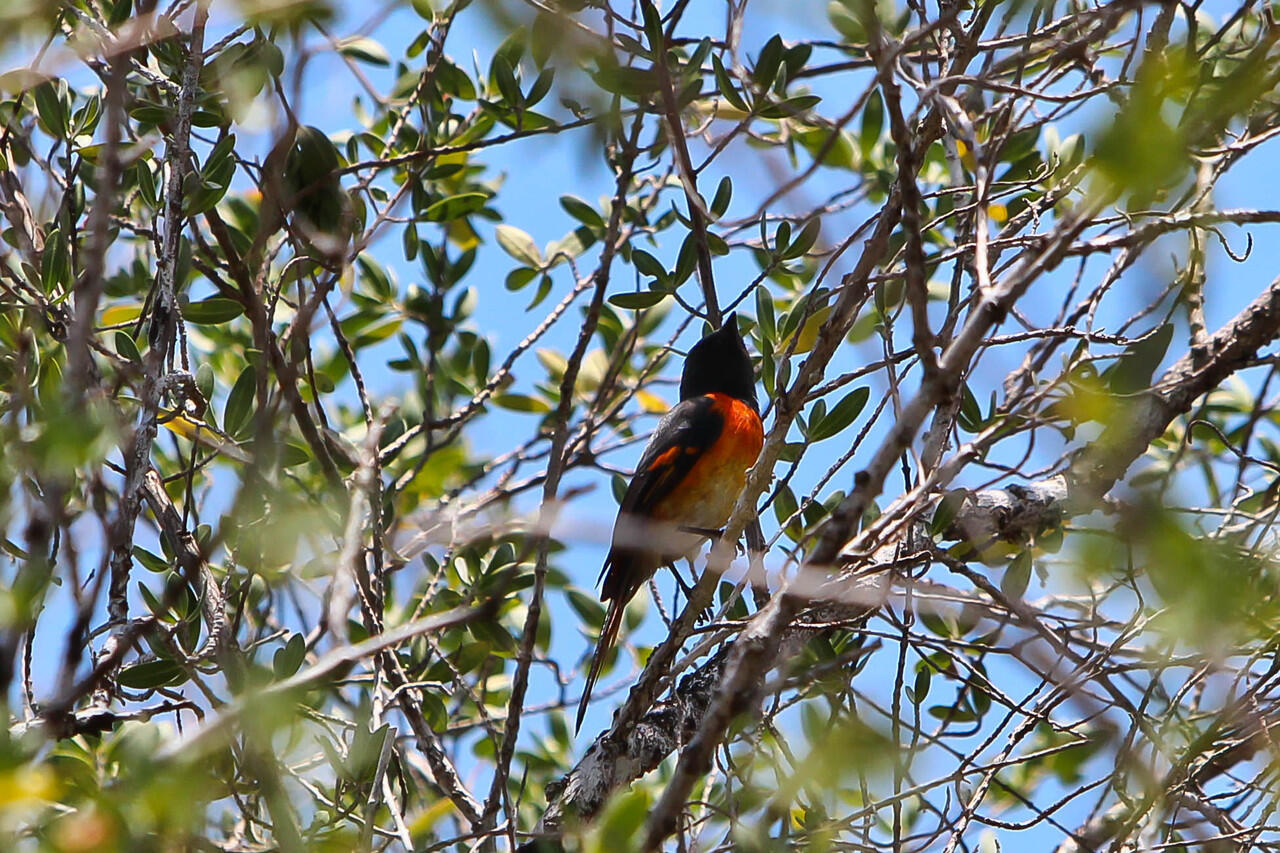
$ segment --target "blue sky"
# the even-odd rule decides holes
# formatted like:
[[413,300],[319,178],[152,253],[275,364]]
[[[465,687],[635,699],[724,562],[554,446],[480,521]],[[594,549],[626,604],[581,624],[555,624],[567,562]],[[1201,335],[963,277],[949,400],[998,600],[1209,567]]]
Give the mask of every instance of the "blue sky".
[[[542,245],[562,237],[575,224],[555,201],[560,194],[573,194],[593,203],[612,192],[612,178],[593,149],[589,130],[579,130],[552,137],[536,137],[489,149],[477,156],[505,181],[498,203],[508,222],[530,233]],[[503,353],[528,332],[569,285],[565,267],[557,271],[555,291],[538,311],[523,313],[528,291],[511,298],[501,284],[514,263],[492,241],[492,225],[484,224],[480,232],[486,242],[467,282],[481,291],[473,328],[487,337],[494,353]],[[574,523],[597,533],[594,537],[571,536],[556,563],[584,589],[593,592],[614,510],[607,479],[595,473],[573,473],[563,486],[594,485],[595,494],[576,503]],[[1207,309],[1210,328],[1216,328],[1256,294],[1280,266],[1280,250],[1267,227],[1256,227],[1252,256],[1243,264],[1232,263],[1215,243],[1210,252],[1209,281],[1228,275],[1238,286],[1215,288]],[[334,132],[354,126],[352,103],[362,91],[336,55],[321,53],[312,62],[297,106],[303,121]],[[741,43],[750,56],[776,31],[785,38],[832,38],[823,0],[795,2],[752,3]],[[776,184],[776,173],[791,170],[779,154],[734,146],[699,179],[704,189],[713,186],[726,167],[734,170],[735,198],[729,216],[746,215]],[[1274,154],[1265,147],[1246,158],[1218,188],[1218,207],[1266,207],[1275,204]],[[1124,291],[1107,303],[1102,326],[1123,319],[1169,280],[1168,254],[1182,251],[1181,243],[1172,239],[1124,278]],[[458,19],[446,52],[468,70],[473,50],[483,69],[502,36],[476,6]],[[526,436],[533,422],[526,416],[496,412],[475,422],[466,439],[478,454],[496,454],[509,449],[512,435]],[[553,655],[563,662],[577,661],[589,650],[575,614],[556,598]],[[1036,285],[1023,308],[1038,319],[1055,311],[1074,268],[1066,265]],[[373,33],[396,58],[423,24],[408,8],[395,11]],[[746,252],[737,252],[716,261],[715,273],[722,299],[739,290],[757,271]],[[817,85],[825,115],[839,114],[865,85],[863,77],[826,79]],[[370,250],[394,271],[402,289],[422,279],[416,264],[404,261],[396,231]],[[720,4],[692,2],[680,32],[685,35],[718,34],[724,29]],[[1013,364],[1002,351],[987,353],[973,390],[983,404]],[[800,486],[813,482],[847,446],[840,438],[815,447],[795,479]],[[406,376],[375,370],[378,353],[372,351],[362,365],[376,393],[395,396],[405,392]],[[599,690],[578,742],[585,745],[606,723],[618,699]],[[841,352],[830,376],[879,357],[879,343],[875,339]],[[872,209],[864,205],[824,223],[823,240],[828,244],[840,239]],[[540,345],[568,352],[577,328],[572,313]],[[812,206],[811,189],[805,188],[778,203],[770,213],[787,213]],[[536,668],[530,704],[539,704],[552,694],[545,669]],[[363,4],[352,4],[331,30],[338,36],[353,32],[364,20],[350,12]],[[517,380],[527,384],[542,373],[531,353],[517,365]],[[1104,115],[1081,115],[1059,133],[1094,130]],[[636,641],[656,643],[663,633],[653,613]],[[608,461],[628,469],[639,455],[641,445],[633,445]],[[623,665],[604,678],[602,688],[629,681],[632,672]],[[859,466],[856,458],[827,488],[845,488]],[[389,70],[361,66],[381,90],[392,78]],[[655,254],[670,260],[678,243],[674,230]],[[1246,244],[1241,229],[1224,229],[1236,252]],[[216,15],[211,38],[221,37],[230,19]],[[856,256],[851,251],[832,272],[833,280],[846,270]],[[881,424],[867,443],[868,454],[883,431]],[[766,536],[775,529],[771,512],[764,517]],[[888,484],[890,498],[901,485],[897,478]],[[1040,450],[1046,462],[1054,457],[1052,446]],[[626,288],[627,276],[617,275],[615,288]],[[41,628],[57,637],[56,620]],[[884,389],[872,379],[873,399]],[[681,341],[687,346],[697,333],[691,330]],[[1169,358],[1181,352],[1177,338]],[[74,86],[90,82],[72,75]]]

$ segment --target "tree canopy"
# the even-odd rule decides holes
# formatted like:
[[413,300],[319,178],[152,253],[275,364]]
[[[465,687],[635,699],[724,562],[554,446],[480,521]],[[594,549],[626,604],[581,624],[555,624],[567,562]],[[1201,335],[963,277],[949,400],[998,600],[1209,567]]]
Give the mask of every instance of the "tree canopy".
[[[1280,446],[1274,341],[1280,333],[1275,160],[1280,128],[1280,28],[1272,4],[915,0],[749,3],[744,0],[390,0],[380,5],[319,0],[25,0],[0,8],[0,533],[0,847],[13,851],[622,849],[983,851],[1242,850],[1277,845]],[[718,544],[637,596],[579,736],[570,731],[603,611],[594,585],[619,499],[645,440],[675,399],[683,353],[734,310],[756,364],[766,441]]]

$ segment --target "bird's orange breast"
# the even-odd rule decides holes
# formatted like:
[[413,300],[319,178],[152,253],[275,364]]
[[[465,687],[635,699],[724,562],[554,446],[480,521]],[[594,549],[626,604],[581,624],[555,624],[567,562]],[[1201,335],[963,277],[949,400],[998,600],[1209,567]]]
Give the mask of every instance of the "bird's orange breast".
[[701,452],[701,456],[668,498],[662,501],[654,514],[655,518],[693,527],[715,529],[724,525],[745,484],[747,472],[757,459],[763,444],[763,427],[759,415],[746,403],[722,393],[712,393],[713,409],[724,421],[719,437]]

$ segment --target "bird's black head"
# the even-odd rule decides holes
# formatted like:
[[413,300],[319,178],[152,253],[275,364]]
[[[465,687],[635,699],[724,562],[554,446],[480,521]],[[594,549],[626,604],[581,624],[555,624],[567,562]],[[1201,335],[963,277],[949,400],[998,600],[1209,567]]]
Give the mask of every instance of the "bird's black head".
[[704,338],[689,351],[684,365],[680,388],[681,401],[705,394],[722,393],[743,401],[758,409],[755,383],[751,358],[738,331],[736,313],[727,316],[722,327]]

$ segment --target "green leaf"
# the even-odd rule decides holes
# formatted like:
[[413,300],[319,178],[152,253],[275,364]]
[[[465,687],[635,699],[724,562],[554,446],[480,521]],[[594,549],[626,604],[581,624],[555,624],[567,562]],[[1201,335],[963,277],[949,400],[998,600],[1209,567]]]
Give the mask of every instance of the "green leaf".
[[552,411],[549,403],[542,399],[519,393],[503,393],[494,395],[492,399],[495,405],[512,411],[532,413],[546,413]]
[[165,105],[141,99],[129,110],[130,117],[144,125],[158,125],[167,121],[172,113]]
[[576,588],[569,588],[565,592],[569,604],[586,624],[597,628],[603,624],[605,612],[603,606],[593,597]]
[[756,287],[756,320],[763,339],[771,341],[776,340],[776,315],[772,295],[765,284],[761,284]]
[[652,800],[649,788],[637,786],[611,798],[598,822],[599,850],[624,850],[633,848],[651,811]]
[[1127,347],[1117,362],[1103,374],[1114,394],[1132,394],[1150,387],[1154,373],[1164,358],[1173,336],[1173,324],[1167,323],[1145,338]]
[[548,244],[546,251],[549,266],[557,266],[568,258],[575,258],[579,256],[597,241],[593,230],[584,225],[580,225],[561,239]]
[[624,33],[616,33],[614,37],[618,44],[624,52],[645,59],[651,58],[651,53],[642,42]]
[[957,516],[968,494],[966,489],[955,489],[946,493],[937,505],[930,523],[930,531],[933,536],[943,536]]
[[962,396],[961,405],[957,418],[957,423],[965,432],[976,433],[982,429],[984,421],[980,405],[966,382],[962,389]]
[[527,267],[520,267],[511,271],[507,276],[505,280],[505,286],[508,291],[514,292],[523,289],[532,279],[538,275],[538,271]]
[[496,50],[489,71],[489,82],[491,86],[497,86],[496,73],[496,64],[500,58],[507,63],[514,70],[519,64],[524,53],[527,31],[522,25],[513,29]]
[[147,570],[156,573],[168,573],[171,569],[170,561],[145,549],[135,545],[132,550],[134,558]]
[[927,696],[930,689],[932,677],[932,668],[927,664],[921,663],[917,669],[914,680],[912,700],[914,704],[919,705]]
[[243,314],[243,306],[235,300],[224,297],[210,297],[203,300],[188,304],[182,311],[183,317],[187,322],[198,325],[217,325],[228,322]]
[[139,193],[147,207],[154,207],[158,199],[157,189],[154,176],[149,163],[146,159],[140,159],[134,168],[134,172],[137,177]]
[[953,723],[969,723],[977,721],[979,717],[974,711],[965,704],[961,703],[953,706],[946,706],[936,705],[928,708],[928,713],[936,719],[949,721]]
[[496,238],[498,243],[508,254],[528,267],[540,268],[544,265],[539,248],[531,236],[522,230],[510,225],[503,224],[496,227]]
[[862,154],[864,159],[868,158],[880,138],[883,127],[884,106],[880,91],[876,90],[871,94],[863,113],[859,142]]
[[695,234],[691,231],[685,238],[678,253],[676,266],[672,276],[677,286],[687,280],[696,268],[698,255]]
[[363,253],[357,257],[357,266],[360,271],[362,280],[368,283],[370,296],[383,301],[391,300],[395,295],[395,287],[386,269],[368,255]]
[[309,463],[312,459],[311,453],[307,447],[292,442],[284,445],[280,457],[280,463],[285,468],[290,468]]
[[353,781],[368,782],[375,772],[385,743],[390,731],[390,723],[385,723],[376,730],[372,731],[365,725],[357,724],[348,753],[347,765]]
[[855,168],[855,151],[852,134],[848,131],[841,129],[808,128],[795,130],[795,135],[808,153],[816,159],[821,154],[821,164],[829,167],[850,170]]
[[406,261],[414,261],[417,257],[419,248],[421,243],[420,236],[416,227],[409,225],[404,228],[402,236],[402,242],[404,254]]
[[54,228],[46,238],[44,250],[41,256],[41,283],[46,294],[60,294],[70,282],[70,261],[66,241],[59,228]]
[[666,270],[663,264],[655,257],[646,251],[637,249],[632,251],[632,263],[641,274],[657,278],[663,278],[666,274]]
[[727,175],[720,180],[710,206],[710,212],[714,219],[719,219],[727,210],[731,200],[732,192],[732,179]]
[[352,339],[351,344],[353,348],[360,349],[387,339],[399,331],[403,321],[401,316],[383,316],[379,320],[364,327],[357,336]]
[[110,13],[107,20],[108,27],[113,30],[118,27],[130,18],[132,11],[132,0],[115,0],[111,7]]
[[472,353],[472,362],[473,374],[477,380],[483,382],[487,380],[491,362],[491,351],[487,340],[483,338],[478,338]]
[[588,227],[597,228],[603,228],[605,223],[600,213],[583,200],[571,195],[562,195],[559,200],[561,207],[570,215]]
[[441,58],[436,69],[435,81],[441,92],[448,94],[465,101],[476,101],[477,94],[474,82],[463,70],[446,58]]
[[752,73],[752,79],[760,91],[766,91],[773,85],[783,54],[783,47],[780,35],[774,34],[761,50]]
[[514,75],[514,69],[506,57],[499,55],[494,58],[492,68],[493,76],[500,94],[507,105],[513,107],[523,106],[524,98]]
[[717,87],[720,93],[730,105],[739,110],[745,112],[749,111],[748,105],[738,91],[732,79],[727,72],[719,56],[712,55],[712,61]]
[[1030,549],[1021,552],[1012,560],[1001,581],[1001,590],[1011,599],[1020,600],[1028,589],[1033,563]]
[[779,256],[791,244],[791,222],[783,220],[778,226],[775,232],[774,239],[774,250]]
[[774,503],[775,518],[779,524],[786,524],[791,517],[798,511],[798,501],[789,486],[784,484],[779,487]]
[[661,17],[652,0],[641,0],[641,8],[646,36],[655,56],[659,56],[659,52],[663,50],[665,43],[665,39],[662,27]]
[[116,331],[114,339],[116,352],[122,357],[137,364],[141,362],[141,356],[136,343],[131,335],[123,329]]
[[225,134],[212,149],[198,175],[189,177],[193,189],[184,196],[182,203],[183,212],[187,215],[196,215],[212,209],[225,195],[234,176],[235,165],[234,154],[236,139],[235,134]]
[[426,208],[421,215],[422,220],[434,222],[450,222],[481,210],[485,205],[489,197],[486,193],[478,192],[465,192],[438,200]]
[[951,623],[944,619],[936,610],[930,609],[921,609],[918,614],[921,621],[929,631],[940,637],[952,637],[954,633]]
[[274,652],[272,664],[273,672],[277,680],[282,680],[295,674],[299,669],[305,658],[305,640],[302,634],[294,633],[285,645]]
[[505,125],[512,128],[526,131],[541,130],[555,127],[557,123],[548,116],[526,109],[519,112],[492,104],[482,103],[482,107],[490,111]]
[[344,56],[378,66],[387,66],[391,64],[390,56],[387,51],[378,41],[366,36],[352,36],[337,40],[337,46],[338,53]]
[[695,77],[701,77],[702,67],[710,53],[713,46],[712,39],[708,36],[704,36],[689,57],[682,70],[683,74]]
[[821,219],[815,216],[805,224],[798,235],[790,243],[786,248],[781,251],[779,257],[783,260],[788,260],[800,257],[809,251],[816,242],[821,228]]
[[810,427],[809,438],[813,441],[820,441],[838,434],[852,423],[864,408],[869,398],[870,388],[865,386],[856,389],[848,394],[828,413]]
[[71,135],[79,135],[83,134],[92,135],[101,115],[102,103],[100,95],[94,94],[88,98],[84,106],[74,114],[72,122],[73,128]]
[[820,96],[812,95],[800,95],[760,108],[756,113],[763,118],[772,119],[780,119],[801,115],[821,101]]
[[610,296],[608,302],[617,307],[629,310],[640,310],[652,307],[668,297],[665,292],[657,291],[642,291],[617,294]]
[[223,429],[228,435],[237,436],[249,420],[256,393],[256,372],[254,366],[250,365],[245,367],[234,384],[229,394],[223,415]]
[[813,45],[801,43],[795,45],[784,51],[783,60],[784,72],[788,80],[792,79],[796,74],[804,68],[812,53]]
[[607,92],[636,100],[647,98],[656,91],[656,78],[652,70],[620,66],[608,66],[601,68],[592,75],[595,82]]
[[32,92],[40,122],[50,135],[58,139],[65,139],[68,131],[68,116],[66,107],[59,90],[59,86],[53,81],[47,81],[34,88]]
[[554,53],[565,41],[566,34],[563,27],[564,19],[561,14],[543,11],[538,13],[534,20],[530,31],[529,48],[536,67],[544,68]]
[[187,680],[186,672],[177,662],[168,660],[154,660],[127,667],[121,670],[117,678],[119,685],[130,689],[141,690],[151,689],[162,686],[179,684]]
[[197,389],[206,401],[212,398],[215,382],[214,371],[207,361],[203,361],[196,370],[195,380]]

